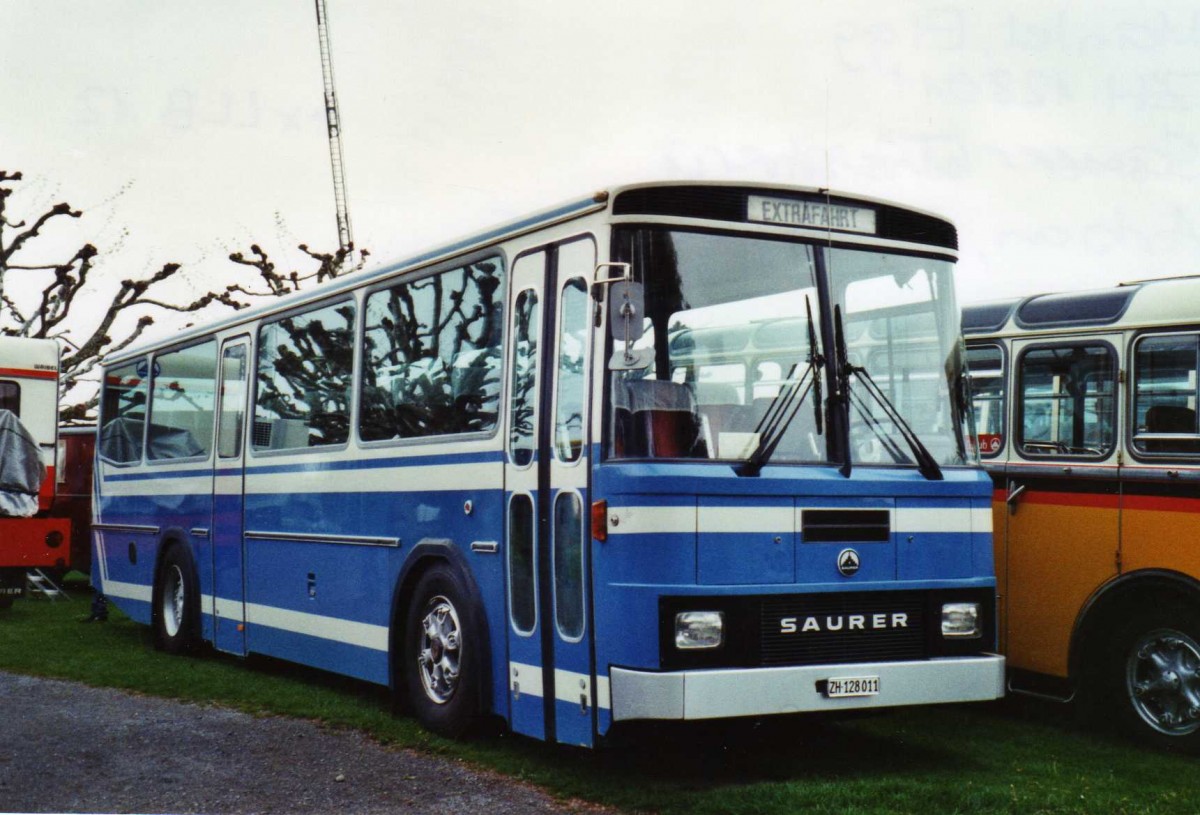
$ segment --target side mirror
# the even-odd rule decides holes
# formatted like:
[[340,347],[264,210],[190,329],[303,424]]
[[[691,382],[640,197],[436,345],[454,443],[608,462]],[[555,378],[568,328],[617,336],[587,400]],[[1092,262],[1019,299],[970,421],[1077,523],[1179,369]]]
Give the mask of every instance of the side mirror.
[[630,281],[619,281],[612,284],[609,315],[610,330],[611,336],[615,339],[631,343],[641,338],[644,332],[644,291],[641,283]]
[[[600,263],[596,268],[597,278],[593,284],[593,297],[597,303],[603,302],[605,285],[611,287],[609,318],[610,335],[615,341],[623,342],[624,348],[615,352],[608,366],[610,370],[639,370],[651,366],[654,358],[653,349],[634,350],[631,345],[644,335],[644,292],[642,284],[633,280],[632,267],[629,263],[617,262]],[[600,279],[599,272],[605,268],[618,268],[622,276]]]

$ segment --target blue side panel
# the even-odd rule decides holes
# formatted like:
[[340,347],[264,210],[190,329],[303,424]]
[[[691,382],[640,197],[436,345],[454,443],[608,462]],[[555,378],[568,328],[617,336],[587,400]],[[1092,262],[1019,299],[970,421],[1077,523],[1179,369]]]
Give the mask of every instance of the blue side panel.
[[[535,738],[544,740],[546,727],[542,689],[542,677],[539,671],[528,677],[520,676],[514,680],[517,689],[511,694],[510,705],[510,723],[514,725],[514,731]],[[527,680],[535,690],[532,694],[525,691]],[[520,661],[520,649],[514,649],[514,661]]]
[[590,695],[581,687],[578,691],[579,702],[566,701],[560,697],[556,698],[555,716],[556,720],[556,739],[558,743],[584,747],[589,747],[593,745],[592,705]]
[[[482,598],[482,612],[485,618],[490,656],[489,672],[485,679],[485,688],[489,688],[489,710],[503,716],[508,714],[506,629],[507,621],[506,606],[503,534],[496,519],[502,517],[500,508],[491,508],[493,497],[490,493],[485,501],[484,510],[490,514],[480,516],[481,522],[486,518],[486,528],[477,531],[492,533],[472,538],[464,543],[466,557]],[[474,541],[502,543],[496,553],[471,552],[469,544]]]
[[[855,540],[810,542],[800,539],[797,546],[797,569],[796,582],[803,584],[834,583],[852,589],[862,588],[861,583],[895,581],[897,572],[897,558],[894,536],[886,541],[867,541]],[[892,510],[895,504],[889,499],[874,497],[854,498],[839,496],[805,496],[797,501],[800,512],[807,506],[824,508],[869,510],[874,509]],[[858,553],[860,560],[859,571],[849,580],[838,571],[839,554],[849,548]]]
[[971,533],[922,533],[899,542],[899,579],[903,581],[970,579],[976,574]]
[[[593,497],[607,501],[609,515],[621,523],[609,526],[607,542],[592,544],[596,676],[607,677],[614,666],[653,671],[662,670],[660,600],[666,596],[726,596],[994,587],[990,537],[979,516],[991,504],[991,480],[980,470],[946,468],[943,481],[929,481],[910,468],[856,468],[851,478],[843,478],[835,469],[818,467],[767,467],[758,478],[738,478],[727,464],[706,463],[609,462],[594,468]],[[894,528],[887,540],[803,540],[803,511],[807,509],[887,509]],[[838,555],[845,548],[854,548],[861,557],[859,572],[846,577],[838,569]],[[596,718],[597,731],[604,735],[612,725],[612,712],[601,709]],[[870,538],[848,524],[846,538]],[[824,526],[820,537],[828,537],[832,528]],[[694,524],[686,508],[695,507]]]
[[[201,592],[230,614],[242,604],[243,522],[245,529],[245,647],[233,619],[212,616],[211,600],[202,603],[202,633],[210,642],[226,633],[234,638],[220,643],[234,653],[256,652],[388,685],[392,605],[399,575],[417,544],[428,541],[458,551],[478,591],[486,641],[480,644],[490,655],[484,666],[489,708],[507,714],[503,539],[502,460],[500,454],[485,452],[304,462],[284,456],[247,468],[244,512],[238,496],[221,495],[214,505],[212,469],[181,471],[124,470],[97,480],[97,522],[123,528],[95,531],[96,563],[104,565],[101,580],[113,601],[138,622],[151,623],[151,595],[161,541],[168,537],[186,543],[196,562]],[[463,466],[460,489],[446,489],[447,475],[431,485],[424,478],[424,467]],[[395,485],[395,492],[379,491],[380,481]],[[352,493],[361,483],[368,491]]]
[[[995,567],[994,554],[994,532],[990,524],[978,529],[973,529],[971,537],[972,541],[973,573],[978,575],[991,574]],[[973,511],[977,517],[992,518],[992,500],[990,496],[984,499],[978,498],[972,498],[970,502]]]
[[602,596],[595,609],[597,666],[597,674],[606,675],[610,665],[657,670],[659,663],[658,599],[663,587],[657,586],[614,586],[610,584],[598,589]]
[[[192,481],[184,487],[198,491],[175,495],[170,491],[146,495],[107,495],[100,499],[98,517],[105,523],[145,527],[145,531],[131,529],[99,530],[94,533],[104,590],[109,599],[137,622],[148,624],[152,621],[150,598],[162,545],[168,539],[187,546],[199,573],[204,573],[202,557],[208,557],[207,538],[192,536],[191,530],[197,528],[207,529],[211,519],[211,469],[163,475],[175,485],[182,485],[185,478]],[[152,475],[114,478],[117,483],[147,481]]]
[[[699,531],[697,543],[698,583],[710,585],[733,584],[740,585],[793,583],[796,573],[794,508],[792,499],[779,497],[757,500],[754,506],[755,514],[764,520],[752,520],[743,516],[747,499],[734,497],[702,496],[699,502]],[[707,521],[710,511],[715,522],[724,517],[727,522],[710,525]],[[735,521],[733,528],[728,524]]]
[[[597,710],[597,734],[604,735],[608,733],[612,726],[612,714],[609,708],[602,707]],[[607,679],[607,673],[599,674]]]
[[[696,582],[697,567],[696,534],[665,532],[631,535],[610,535],[606,542],[593,547],[593,558],[595,582],[599,587],[614,584],[692,584]],[[606,603],[605,599],[596,603],[598,609]]]
[[[480,592],[491,657],[485,668],[492,691],[488,700],[495,710],[506,711],[505,678],[504,615],[486,610],[504,608],[504,580],[502,555],[471,551],[472,542],[501,543],[502,492],[498,490],[351,493],[310,491],[316,486],[332,479],[388,478],[403,487],[404,472],[339,472],[330,467],[322,472],[306,473],[294,480],[309,482],[309,492],[251,493],[246,496],[246,554],[247,650],[353,675],[383,684],[389,683],[387,663],[393,594],[405,560],[417,544],[428,541],[451,545],[461,553]],[[269,533],[349,536],[398,538],[399,545],[366,545],[271,538]],[[341,643],[369,643],[355,664],[346,663]],[[297,640],[282,635],[286,632],[311,635]]]
[[[555,628],[553,665],[556,671],[565,671],[579,676],[560,682],[561,674],[556,674],[555,687],[555,738],[558,743],[589,747],[593,744],[593,703],[591,690],[593,672],[589,639],[591,634],[585,621],[584,629],[578,638],[567,639],[556,619],[548,621]],[[577,582],[555,578],[555,592],[570,592],[583,598],[583,621],[589,620],[589,613],[586,586],[590,585],[588,548],[591,541],[587,508],[589,504],[587,491],[580,492],[582,514],[579,532],[582,541],[581,568]],[[555,491],[556,502],[560,493]]]
[[[214,595],[225,601],[234,603],[238,608],[244,601],[243,522],[243,499],[241,493],[215,495],[214,500],[214,520],[211,538],[211,563],[203,572],[210,572]],[[246,637],[242,625],[244,613],[230,614],[227,610],[222,618],[207,618],[213,630],[211,640],[219,650],[239,655],[246,654]]]
[[[897,528],[894,534],[898,555],[898,578],[903,581],[934,579],[967,579],[979,574],[988,574],[992,568],[990,564],[982,571],[977,568],[970,518],[977,499],[965,498],[950,498],[940,496],[927,498],[905,498],[897,500]],[[939,515],[954,518],[950,527],[938,520]],[[910,529],[906,518],[914,518],[915,527]]]
[[268,654],[288,661],[356,678],[377,684],[386,685],[388,681],[388,652],[376,650],[259,625],[248,625],[247,638],[253,643],[252,651]]

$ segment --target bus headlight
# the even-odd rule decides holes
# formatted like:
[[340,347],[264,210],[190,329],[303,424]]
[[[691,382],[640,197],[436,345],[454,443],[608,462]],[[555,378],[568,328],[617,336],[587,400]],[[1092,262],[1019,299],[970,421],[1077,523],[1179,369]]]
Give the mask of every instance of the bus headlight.
[[711,649],[720,647],[723,641],[723,612],[713,611],[685,611],[675,615],[675,645],[680,650],[702,649]]
[[943,603],[941,619],[941,629],[943,637],[962,639],[981,637],[979,613],[979,604],[972,602]]

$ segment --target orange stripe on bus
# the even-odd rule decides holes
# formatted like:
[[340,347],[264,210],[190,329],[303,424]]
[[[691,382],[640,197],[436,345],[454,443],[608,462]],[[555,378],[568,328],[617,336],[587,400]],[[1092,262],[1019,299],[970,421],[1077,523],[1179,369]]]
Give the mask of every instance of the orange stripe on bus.
[[[1127,494],[1122,497],[1115,494],[1081,493],[1073,493],[1031,490],[1025,493],[1018,499],[1018,503],[1028,503],[1042,505],[1056,505],[1072,507],[1094,507],[1099,508],[1150,511],[1200,513],[1200,498],[1136,495]],[[994,490],[993,495],[993,502],[1000,505],[1006,502],[1008,493],[1003,490]]]

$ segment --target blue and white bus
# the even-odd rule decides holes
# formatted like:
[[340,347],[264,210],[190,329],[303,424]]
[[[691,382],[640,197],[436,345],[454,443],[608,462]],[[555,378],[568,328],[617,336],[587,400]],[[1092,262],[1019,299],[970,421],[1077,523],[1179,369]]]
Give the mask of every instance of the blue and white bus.
[[264,654],[390,686],[426,727],[456,735],[478,714],[502,716],[513,731],[553,742],[589,745],[628,720],[687,720],[993,699],[1003,695],[1003,659],[997,655],[989,482],[970,448],[952,273],[958,235],[944,218],[894,204],[815,189],[732,184],[662,183],[615,188],[371,272],[365,272],[106,360],[97,452],[93,574],[100,590],[133,619],[153,626],[159,646],[175,653],[207,642],[223,653]]

